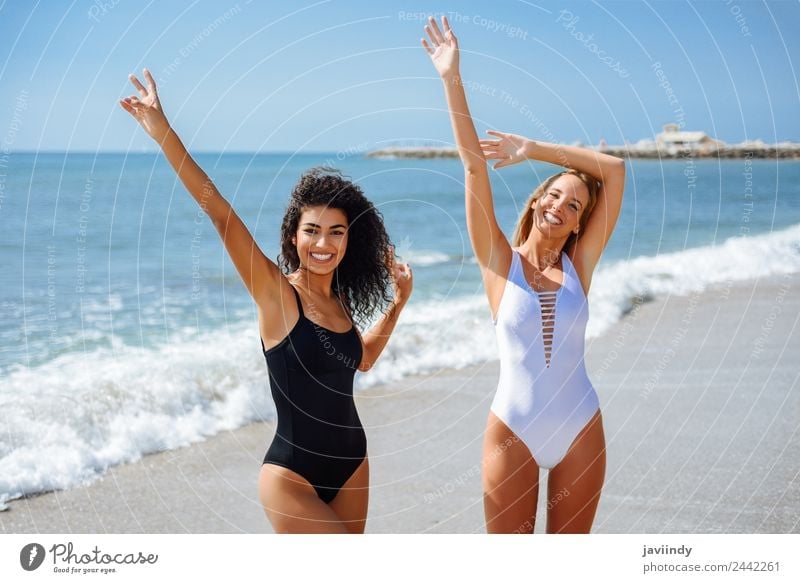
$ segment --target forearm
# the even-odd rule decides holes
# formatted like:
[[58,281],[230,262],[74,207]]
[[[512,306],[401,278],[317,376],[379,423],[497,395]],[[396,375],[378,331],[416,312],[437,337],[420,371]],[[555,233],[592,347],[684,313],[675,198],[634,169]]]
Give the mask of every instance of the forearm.
[[443,79],[450,116],[456,141],[465,172],[465,205],[467,224],[472,246],[481,265],[485,265],[490,259],[492,250],[499,239],[503,237],[495,216],[493,200],[486,162],[467,103],[466,97],[460,76]]
[[214,223],[227,220],[230,206],[227,201],[223,198],[210,178],[193,159],[176,133],[169,127],[162,138],[156,140],[170,164],[188,191],[200,206],[209,216]]
[[450,113],[450,117],[459,154],[466,171],[472,173],[481,173],[488,174],[486,163],[469,109],[462,81],[460,74],[443,80],[447,104]]
[[619,158],[585,148],[530,140],[526,140],[524,150],[526,159],[542,161],[584,172],[603,182],[624,169],[624,161]]
[[387,344],[390,337],[396,325],[400,313],[404,307],[406,302],[395,299],[378,322],[363,336],[364,354],[359,369],[363,371],[369,370],[375,363]]

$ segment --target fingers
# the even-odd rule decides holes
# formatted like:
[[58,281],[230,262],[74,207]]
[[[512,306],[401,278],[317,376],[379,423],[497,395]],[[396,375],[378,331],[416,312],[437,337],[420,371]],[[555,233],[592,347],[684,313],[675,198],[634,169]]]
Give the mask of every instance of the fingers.
[[440,43],[437,39],[435,35],[430,26],[427,25],[424,27],[426,32],[427,33],[433,47],[438,47]]
[[446,16],[442,15],[443,30],[446,36],[448,32],[452,34],[452,31],[449,25],[449,23]]
[[487,130],[486,132],[487,134],[495,136],[501,138],[507,137],[508,134],[505,133],[492,130]]
[[143,71],[145,79],[148,85],[148,90],[153,93],[157,93],[156,83],[149,70],[146,67]]
[[129,78],[131,82],[137,90],[142,98],[147,96],[147,91],[134,74],[129,74]]
[[421,39],[421,42],[426,51],[429,55],[433,55],[434,51],[428,44],[424,39]]
[[135,112],[131,104],[124,99],[123,99],[119,101],[119,102],[122,108],[126,111],[132,115],[135,115]]
[[510,158],[506,157],[506,158],[498,162],[493,165],[493,169],[498,169],[506,166],[510,164]]
[[440,44],[444,42],[444,37],[441,32],[437,24],[435,19],[431,16],[429,17],[430,29],[435,36],[431,37]]
[[410,279],[412,275],[411,268],[410,264],[406,263],[397,263],[395,269],[395,275],[396,279]]
[[132,95],[124,98],[120,101],[120,105],[127,111],[133,115],[137,116],[141,113],[140,108],[142,104],[138,97]]
[[456,49],[458,47],[458,42],[450,26],[446,16],[442,15],[442,20],[444,31],[445,38],[452,42]]
[[506,158],[507,154],[502,149],[500,141],[492,140],[480,140],[480,145],[483,152],[484,156],[490,159],[499,159]]

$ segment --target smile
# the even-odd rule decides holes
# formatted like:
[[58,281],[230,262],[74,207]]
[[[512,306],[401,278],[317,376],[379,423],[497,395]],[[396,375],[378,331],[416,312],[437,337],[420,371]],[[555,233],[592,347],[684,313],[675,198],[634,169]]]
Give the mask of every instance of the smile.
[[556,217],[549,212],[548,211],[544,211],[543,215],[545,219],[549,224],[554,225],[559,225],[563,224],[562,220],[557,217]]
[[311,253],[311,256],[317,261],[322,262],[326,262],[332,259],[334,255],[330,253],[326,254],[315,253]]

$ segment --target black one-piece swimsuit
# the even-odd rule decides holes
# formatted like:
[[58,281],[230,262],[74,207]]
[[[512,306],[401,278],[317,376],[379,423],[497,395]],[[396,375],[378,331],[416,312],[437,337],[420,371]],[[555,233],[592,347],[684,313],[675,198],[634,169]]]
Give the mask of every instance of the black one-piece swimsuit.
[[308,479],[322,501],[331,502],[366,457],[366,436],[355,407],[353,396],[353,379],[362,357],[362,345],[355,327],[344,333],[333,332],[316,324],[305,317],[298,292],[293,288],[297,300],[299,320],[287,336],[275,347],[265,351],[261,341],[267,365],[271,391],[275,403],[278,420],[276,434],[263,461],[285,467]]

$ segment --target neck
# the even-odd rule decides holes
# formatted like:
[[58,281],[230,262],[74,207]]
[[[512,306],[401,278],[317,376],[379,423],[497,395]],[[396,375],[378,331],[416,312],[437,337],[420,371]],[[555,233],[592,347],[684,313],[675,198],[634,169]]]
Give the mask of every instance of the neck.
[[334,272],[322,275],[313,273],[301,265],[295,272],[295,277],[294,281],[300,285],[312,295],[320,295],[326,297],[331,297],[333,291],[331,291]]
[[519,249],[521,253],[525,255],[529,262],[540,268],[557,263],[567,239],[566,237],[557,239],[547,238],[540,232],[534,228]]

